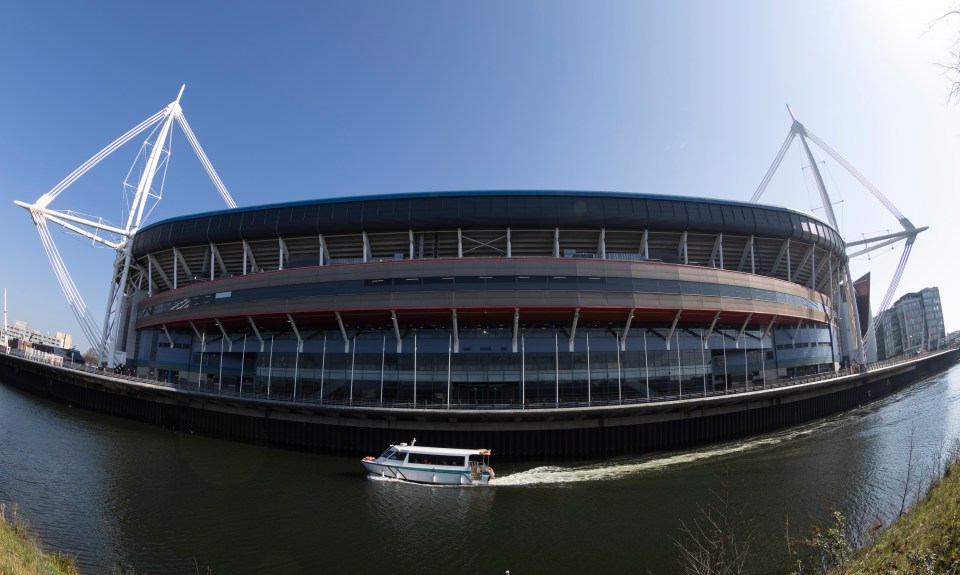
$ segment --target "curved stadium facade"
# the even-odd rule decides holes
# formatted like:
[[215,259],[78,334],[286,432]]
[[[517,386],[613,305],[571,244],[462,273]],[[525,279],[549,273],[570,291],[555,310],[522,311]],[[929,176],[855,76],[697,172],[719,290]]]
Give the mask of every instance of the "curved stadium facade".
[[811,216],[785,208],[707,199],[615,193],[514,191],[430,193],[333,199],[247,208],[175,218],[146,227],[134,238],[135,294],[128,301],[119,345],[141,377],[259,400],[365,411],[365,416],[382,419],[467,410],[562,412],[588,407],[637,404],[688,395],[732,391],[772,379],[833,370],[850,355],[841,345],[835,304],[846,259],[843,239],[829,225]]

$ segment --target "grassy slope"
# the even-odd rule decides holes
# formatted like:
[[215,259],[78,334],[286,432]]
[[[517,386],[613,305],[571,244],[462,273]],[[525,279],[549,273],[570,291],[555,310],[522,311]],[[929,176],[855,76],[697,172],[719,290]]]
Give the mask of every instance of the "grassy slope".
[[897,574],[915,574],[960,575],[960,461],[956,461],[947,468],[945,476],[917,507],[899,519],[844,566],[834,572],[848,575]]
[[77,575],[77,571],[71,558],[58,553],[50,554],[44,553],[38,539],[30,531],[25,522],[17,517],[15,509],[10,520],[0,512],[0,575]]

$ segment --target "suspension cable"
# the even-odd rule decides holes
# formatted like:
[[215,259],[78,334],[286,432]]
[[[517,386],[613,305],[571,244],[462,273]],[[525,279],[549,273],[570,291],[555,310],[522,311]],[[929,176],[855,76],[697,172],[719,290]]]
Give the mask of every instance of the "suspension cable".
[[760,184],[750,200],[750,203],[757,203],[760,197],[766,188],[783,159],[794,139],[797,133],[791,128],[789,133],[773,163],[768,170]]
[[808,130],[806,130],[806,135],[838,162],[879,200],[897,219],[908,230],[913,228],[912,224],[908,227],[909,221],[879,190],[848,162],[828,145]]
[[179,113],[176,117],[180,125],[201,162],[206,170],[208,175],[220,194],[222,198],[229,208],[236,208],[237,206],[206,155],[183,114]]
[[37,205],[45,207],[62,192],[90,169],[107,156],[137,135],[159,121],[166,113],[168,109],[164,108],[119,138],[92,157],[66,177],[53,188],[38,199]]
[[54,243],[43,215],[33,212],[33,219],[37,228],[43,247],[63,293],[82,330],[87,338],[89,343],[99,349],[101,345],[101,339],[96,328],[96,324],[90,315],[86,305],[72,279],[67,271],[62,258]]
[[906,243],[899,263],[887,291],[881,304],[877,319],[871,325],[864,339],[866,339],[873,335],[877,327],[881,322],[892,301],[899,283],[903,275],[907,261],[912,250],[915,237],[909,237]]

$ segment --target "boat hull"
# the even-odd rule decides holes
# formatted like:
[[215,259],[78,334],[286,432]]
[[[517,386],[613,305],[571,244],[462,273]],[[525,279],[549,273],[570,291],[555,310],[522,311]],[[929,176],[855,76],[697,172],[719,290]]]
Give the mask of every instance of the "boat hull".
[[483,485],[489,483],[490,475],[485,472],[478,478],[472,478],[469,470],[431,467],[427,466],[391,465],[373,461],[361,461],[369,473],[378,476],[416,483],[440,485]]

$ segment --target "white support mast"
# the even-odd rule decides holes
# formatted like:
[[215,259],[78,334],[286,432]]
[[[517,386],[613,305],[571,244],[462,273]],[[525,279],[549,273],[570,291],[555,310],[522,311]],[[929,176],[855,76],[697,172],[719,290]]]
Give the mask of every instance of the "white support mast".
[[878,322],[873,322],[867,333],[862,334],[857,303],[849,266],[849,259],[905,239],[904,252],[879,309],[878,317],[882,317],[892,299],[901,278],[917,235],[928,227],[917,228],[871,183],[841,156],[807,129],[797,120],[789,106],[787,106],[792,122],[791,129],[777,156],[749,202],[757,203],[783,159],[793,140],[799,136],[806,158],[809,162],[829,224],[835,229],[840,231],[833,209],[832,204],[817,163],[812,154],[808,141],[812,141],[839,163],[879,200],[894,216],[905,231],[852,242],[845,242],[845,246],[847,250],[855,246],[867,246],[853,253],[848,253],[842,269],[847,297],[853,308],[853,319],[860,363],[866,363],[866,354],[864,342],[872,336]]
[[2,335],[3,345],[6,346],[8,345],[8,332],[7,309],[7,291],[4,287],[4,296],[3,319],[3,331]]
[[807,142],[807,133],[805,127],[797,121],[788,105],[787,108],[793,122],[792,132],[796,133],[799,137],[800,141],[812,170],[814,177],[829,224],[836,230],[840,230],[838,224],[829,195],[827,191],[817,163],[813,155]]
[[[116,251],[117,255],[114,264],[114,273],[111,279],[105,312],[101,342],[101,357],[109,358],[110,367],[116,362],[119,321],[122,310],[122,298],[117,297],[126,291],[131,259],[133,239],[142,222],[144,208],[156,174],[172,122],[181,110],[179,102],[183,92],[183,86],[176,100],[168,105],[160,130],[141,176],[129,213],[122,240]],[[114,280],[119,271],[119,281]]]
[[[112,368],[117,364],[120,321],[133,288],[128,285],[132,263],[132,250],[135,237],[149,213],[147,206],[152,200],[154,205],[162,198],[162,189],[154,191],[153,182],[159,170],[167,168],[170,152],[171,126],[176,119],[228,208],[236,208],[235,203],[204,152],[183,115],[180,103],[185,85],[172,103],[132,129],[99,152],[32,204],[16,201],[15,204],[30,211],[51,265],[67,300],[90,344],[98,349],[102,361]],[[98,163],[138,135],[152,127],[154,131],[142,147],[142,153],[149,152],[130,205],[125,226],[121,228],[104,224],[102,218],[96,220],[80,217],[68,211],[51,210],[49,206],[63,191]],[[104,319],[101,329],[97,329],[54,243],[46,223],[52,222],[73,233],[79,234],[116,251]],[[102,238],[100,232],[111,234],[115,239]]]

